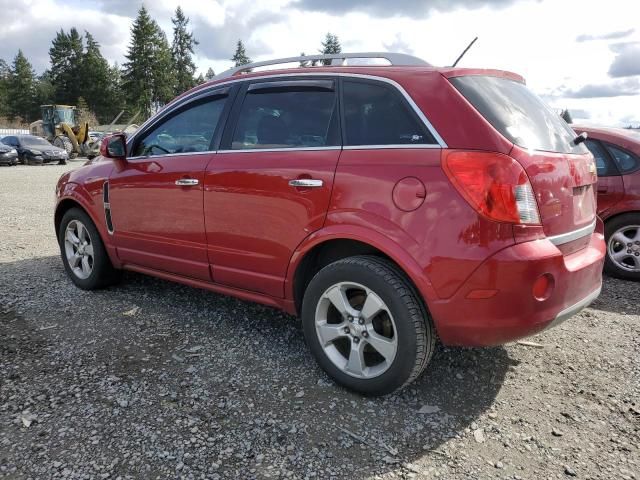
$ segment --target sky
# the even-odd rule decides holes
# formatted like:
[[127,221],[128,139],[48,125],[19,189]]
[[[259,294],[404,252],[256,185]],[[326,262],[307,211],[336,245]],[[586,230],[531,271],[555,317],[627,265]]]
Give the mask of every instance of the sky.
[[[479,39],[461,62],[459,66],[505,69],[524,75],[528,85],[554,108],[568,108],[576,122],[617,126],[640,126],[640,0],[461,0],[146,0],[145,6],[171,39],[172,32],[170,19],[178,4],[185,11],[197,41],[195,60],[201,74],[211,67],[218,73],[232,66],[230,59],[238,39],[242,39],[253,61],[316,53],[325,34],[330,31],[338,36],[345,52],[370,51],[395,51],[413,54],[437,66],[449,65],[476,35]],[[143,2],[138,0],[0,0],[0,58],[10,61],[21,48],[39,74],[48,67],[48,50],[56,31],[73,27],[90,31],[101,44],[103,55],[112,63],[124,64],[133,19]]]

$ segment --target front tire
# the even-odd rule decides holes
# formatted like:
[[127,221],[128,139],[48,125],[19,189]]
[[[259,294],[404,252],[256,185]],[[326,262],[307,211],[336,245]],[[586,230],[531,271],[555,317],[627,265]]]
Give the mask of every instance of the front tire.
[[71,208],[63,216],[58,232],[58,238],[63,262],[66,272],[75,285],[84,290],[90,290],[103,288],[116,283],[120,277],[120,272],[113,267],[107,254],[100,236],[90,217],[82,210],[78,208]]
[[435,346],[435,332],[430,318],[416,291],[404,275],[391,263],[382,258],[371,256],[354,256],[337,261],[325,267],[316,274],[305,291],[302,308],[302,319],[305,339],[318,363],[339,384],[366,395],[385,395],[400,389],[411,382],[421,374],[432,356]]
[[605,272],[610,275],[619,278],[633,280],[640,280],[640,213],[633,212],[617,216],[606,223],[605,230],[605,235],[607,247],[607,253],[605,261]]

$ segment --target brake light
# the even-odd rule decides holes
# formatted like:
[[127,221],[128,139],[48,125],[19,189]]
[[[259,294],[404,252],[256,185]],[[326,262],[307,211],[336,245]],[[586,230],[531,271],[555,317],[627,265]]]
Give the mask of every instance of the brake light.
[[521,224],[540,225],[540,217],[532,187],[524,168],[514,159],[506,155],[490,152],[460,151],[450,151],[445,153],[443,160],[444,171],[457,189],[469,204],[481,214],[494,221]]

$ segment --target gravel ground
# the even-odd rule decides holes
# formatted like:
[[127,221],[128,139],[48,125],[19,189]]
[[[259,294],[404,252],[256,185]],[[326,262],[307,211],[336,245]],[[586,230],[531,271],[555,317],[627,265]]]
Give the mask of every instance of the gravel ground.
[[304,344],[299,321],[275,310],[139,275],[127,274],[119,287],[88,293],[75,288],[65,276],[52,227],[53,189],[59,174],[75,165],[0,168],[0,478],[350,478],[485,478],[534,479],[561,478],[640,479],[640,284],[606,278],[602,296],[588,309],[561,326],[530,339],[541,347],[514,344],[492,349],[447,349],[440,346],[425,374],[404,392],[381,399],[367,399],[339,388],[317,367]]

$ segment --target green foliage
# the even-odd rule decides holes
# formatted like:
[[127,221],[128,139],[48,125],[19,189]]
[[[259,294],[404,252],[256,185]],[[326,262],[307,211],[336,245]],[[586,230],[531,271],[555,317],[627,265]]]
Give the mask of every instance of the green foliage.
[[126,57],[127,61],[124,66],[123,81],[123,86],[130,109],[139,111],[145,119],[173,97],[175,80],[171,50],[165,35],[158,25],[149,15],[146,9],[142,5],[131,29],[131,40]]
[[247,56],[245,48],[243,42],[238,39],[236,51],[231,59],[234,63],[236,67],[244,65],[251,63],[251,59]]
[[[327,33],[323,42],[321,42],[322,47],[320,51],[321,54],[334,54],[341,53],[342,49],[341,45],[337,36],[331,33]],[[323,60],[324,65],[330,65],[332,61],[328,60]]]
[[211,67],[209,67],[204,77],[205,80],[208,81],[212,80],[215,76],[216,75],[214,71]]
[[81,86],[79,80],[81,73],[81,65],[83,54],[83,45],[82,38],[75,28],[71,28],[68,34],[61,29],[56,35],[49,51],[51,65],[50,74],[52,82],[55,88],[54,99],[55,103],[66,104],[73,103],[81,94]]
[[8,88],[10,73],[10,68],[4,59],[0,59],[0,117],[4,117],[8,116],[9,112],[7,103],[8,99]]
[[7,106],[9,117],[13,119],[18,118],[25,122],[33,122],[39,115],[39,109],[36,100],[36,75],[31,65],[26,58],[21,50],[19,50],[10,69],[7,87]]
[[171,19],[174,26],[173,33],[173,40],[171,50],[176,80],[174,94],[178,95],[192,88],[196,83],[194,76],[196,68],[192,56],[194,52],[194,47],[199,43],[195,39],[192,32],[188,32],[187,28],[189,23],[189,19],[184,14],[180,6],[178,6],[175,13],[175,17]]

